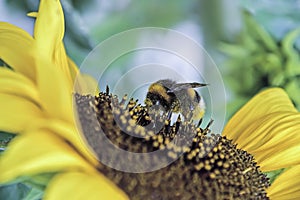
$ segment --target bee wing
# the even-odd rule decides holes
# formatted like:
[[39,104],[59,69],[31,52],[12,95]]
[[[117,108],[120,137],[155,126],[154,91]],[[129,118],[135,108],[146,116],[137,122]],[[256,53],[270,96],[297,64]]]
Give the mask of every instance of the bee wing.
[[196,88],[201,87],[209,85],[207,84],[194,82],[192,83],[178,83],[174,85],[170,88],[168,92],[170,93],[172,92],[176,92],[184,90],[190,88]]

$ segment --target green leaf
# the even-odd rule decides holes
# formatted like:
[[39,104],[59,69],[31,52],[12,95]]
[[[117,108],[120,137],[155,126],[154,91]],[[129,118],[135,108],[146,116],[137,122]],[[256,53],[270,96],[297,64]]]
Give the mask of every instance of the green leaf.
[[0,156],[1,154],[5,149],[5,148],[9,142],[13,139],[15,135],[10,133],[5,132],[1,132],[0,130]]
[[287,92],[292,100],[299,109],[300,103],[300,95],[299,97],[300,89],[300,80],[299,80],[300,78],[295,77],[295,78],[288,82],[285,87],[286,92]]
[[251,52],[246,48],[242,45],[235,44],[221,43],[219,45],[219,50],[224,53],[228,56],[234,58],[247,57]]
[[241,96],[236,96],[233,101],[229,102],[227,105],[227,109],[226,118],[229,120],[234,114],[235,113],[249,100],[248,98]]
[[43,194],[43,190],[41,190],[37,188],[32,187],[24,183],[14,183],[16,184],[12,184],[3,186],[0,187],[0,199],[7,200],[38,200],[42,199]]
[[270,79],[270,84],[273,86],[282,86],[284,83],[286,79],[284,75],[284,73],[276,73],[270,76],[271,81]]
[[278,48],[275,41],[267,31],[260,25],[255,21],[253,17],[249,12],[245,12],[245,21],[247,26],[247,30],[249,30],[251,35],[255,38],[260,45],[265,47],[266,50],[275,52],[279,49]]
[[298,28],[288,33],[282,41],[282,48],[283,52],[288,58],[292,58],[297,57],[298,59],[298,53],[295,49],[294,47],[295,41],[299,35],[300,33],[300,28]]
[[272,172],[267,172],[265,173],[270,180],[271,185],[277,177],[282,173],[283,173],[285,169],[278,169],[280,170],[270,171]]
[[0,67],[3,67],[8,68],[12,70],[14,69],[10,66],[4,61],[0,58]]
[[52,178],[55,174],[56,173],[43,173],[45,174],[40,174],[35,176],[27,177],[21,177],[15,180],[7,185],[1,185],[0,188],[0,199],[15,200],[37,200],[42,199],[43,195],[43,191],[44,191],[48,183]]
[[25,179],[27,180],[22,181],[28,185],[41,190],[44,190],[46,186],[48,183],[56,173],[42,173],[44,174],[40,174],[26,178]]
[[38,189],[33,187],[22,200],[38,200],[42,199],[44,193],[43,190]]
[[27,185],[20,183],[16,183],[18,184],[15,184],[3,186],[0,187],[0,199],[7,200],[20,200],[25,198],[30,191],[31,189]]
[[0,131],[0,140],[3,140],[12,139],[15,135],[11,133],[5,132]]

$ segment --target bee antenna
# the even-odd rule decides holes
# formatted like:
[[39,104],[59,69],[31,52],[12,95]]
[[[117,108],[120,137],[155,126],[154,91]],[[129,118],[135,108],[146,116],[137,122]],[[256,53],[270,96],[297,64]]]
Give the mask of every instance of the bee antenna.
[[197,83],[199,84],[199,88],[200,87],[208,86],[210,84],[202,83]]
[[200,126],[203,121],[203,118],[201,118],[198,123],[197,126],[197,127],[201,127]]
[[205,129],[209,129],[209,128],[212,124],[214,120],[212,118],[209,123],[207,125]]

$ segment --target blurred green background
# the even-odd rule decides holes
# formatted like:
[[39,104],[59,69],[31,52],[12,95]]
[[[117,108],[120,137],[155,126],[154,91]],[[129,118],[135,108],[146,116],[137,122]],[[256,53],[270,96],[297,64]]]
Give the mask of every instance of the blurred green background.
[[[258,92],[267,87],[277,86],[285,89],[298,109],[300,108],[300,66],[299,55],[300,43],[299,39],[300,27],[300,0],[294,0],[208,0],[167,0],[161,1],[155,0],[61,0],[64,9],[66,25],[65,45],[69,56],[80,66],[90,51],[97,45],[113,35],[133,28],[144,27],[162,27],[176,30],[186,35],[205,47],[220,70],[226,88],[226,119],[230,118],[241,106]],[[0,20],[12,23],[26,30],[32,34],[34,20],[26,16],[27,12],[38,10],[38,0],[1,0],[0,5]],[[41,192],[37,189],[31,189],[22,185],[14,185],[10,187],[0,187],[0,199],[6,199],[8,193],[12,196],[8,199],[41,199]],[[118,61],[113,67],[110,78],[114,80],[113,76],[118,77],[130,69],[123,66],[135,65],[129,58]],[[6,138],[1,138],[0,152],[4,149]]]
[[[166,0],[162,1],[154,0],[149,1],[141,0],[62,0],[66,21],[66,31],[65,42],[67,51],[71,58],[79,65],[93,48],[98,44],[113,35],[129,29],[140,27],[162,27],[177,30],[190,37],[200,44],[204,45],[206,49],[210,54],[221,72],[225,85],[227,97],[227,119],[231,116],[243,103],[264,87],[273,86],[279,86],[285,88],[298,108],[300,103],[299,86],[299,75],[300,71],[298,51],[299,44],[297,27],[298,29],[300,21],[300,1],[296,0],[285,1],[281,0],[274,1],[268,0],[213,0],[209,1],[199,0],[182,1],[178,0]],[[38,10],[38,0],[6,0],[0,2],[0,20],[10,22],[19,26],[31,33],[33,28],[33,20],[25,16],[26,12]],[[126,70],[121,63],[115,67],[116,73],[124,74]]]
[[[199,0],[182,1],[178,0],[166,0],[162,1],[154,0],[149,1],[141,0],[62,0],[66,22],[66,31],[65,42],[67,51],[71,58],[80,66],[84,59],[93,48],[101,42],[113,35],[129,29],[140,27],[163,27],[179,31],[205,47],[221,72],[225,85],[227,97],[227,119],[243,104],[261,89],[271,86],[277,86],[285,88],[298,108],[300,104],[299,85],[299,77],[300,71],[298,49],[300,43],[298,37],[298,29],[300,21],[300,1],[296,0],[285,1],[281,0],[274,1],[268,0],[213,0],[209,1]],[[31,33],[33,28],[33,20],[25,16],[27,12],[38,10],[38,0],[6,0],[0,2],[0,20],[10,22],[19,26]],[[120,61],[119,64],[114,66],[115,74],[123,74],[129,69],[124,67]],[[124,63],[129,61],[124,59]]]

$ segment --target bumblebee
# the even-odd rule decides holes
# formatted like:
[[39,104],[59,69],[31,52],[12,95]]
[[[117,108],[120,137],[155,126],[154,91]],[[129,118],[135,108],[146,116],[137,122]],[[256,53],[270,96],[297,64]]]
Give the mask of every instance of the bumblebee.
[[201,120],[204,114],[205,110],[205,105],[203,100],[196,90],[192,88],[202,87],[208,85],[206,84],[194,82],[190,83],[178,83],[175,81],[168,79],[164,79],[156,82],[150,85],[146,96],[145,103],[148,108],[155,105],[160,105],[164,108],[166,112],[169,112],[169,118],[172,112],[176,113],[180,113],[186,118],[190,118],[190,117],[194,120]]

